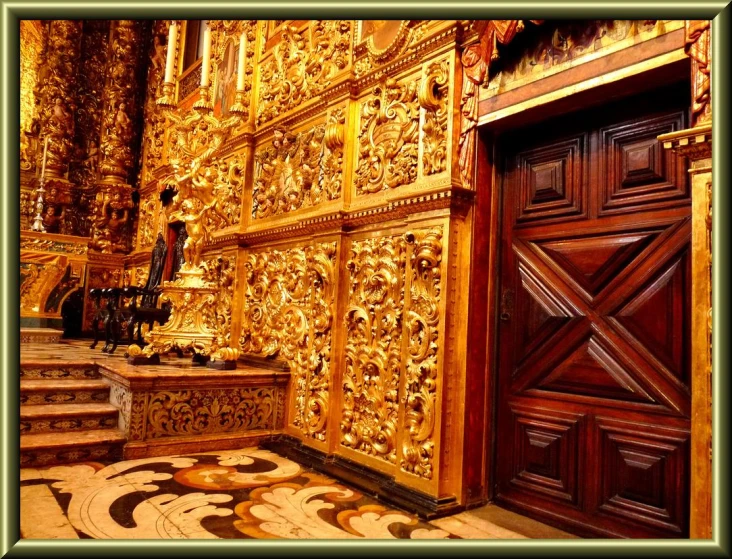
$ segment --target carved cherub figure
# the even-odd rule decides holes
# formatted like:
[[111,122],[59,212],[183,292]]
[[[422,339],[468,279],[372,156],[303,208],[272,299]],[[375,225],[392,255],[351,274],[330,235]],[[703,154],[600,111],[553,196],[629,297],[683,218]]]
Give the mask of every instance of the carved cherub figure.
[[187,238],[183,248],[185,260],[185,264],[184,268],[187,270],[194,270],[200,266],[202,249],[208,237],[208,233],[203,222],[203,218],[215,201],[208,205],[203,205],[200,210],[196,211],[196,204],[194,200],[186,199],[181,204],[180,209],[173,211],[170,215],[170,219],[176,219],[185,223]]

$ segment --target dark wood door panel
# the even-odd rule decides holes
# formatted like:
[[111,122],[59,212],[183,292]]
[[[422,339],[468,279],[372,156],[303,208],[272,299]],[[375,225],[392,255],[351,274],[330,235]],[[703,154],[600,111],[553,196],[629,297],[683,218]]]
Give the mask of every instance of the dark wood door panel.
[[663,149],[656,139],[658,135],[680,130],[686,127],[685,109],[659,116],[630,120],[602,128],[599,133],[601,166],[599,179],[602,191],[601,205],[598,215],[604,215],[621,212],[644,211],[688,203],[690,194],[686,178],[684,162],[668,150]]
[[587,534],[635,537],[678,537],[688,532],[687,494],[690,402],[690,258],[690,204],[686,161],[660,148],[655,136],[685,127],[687,107],[673,94],[662,99],[653,95],[511,133],[502,143],[502,207],[500,312],[498,344],[497,498],[504,503]]

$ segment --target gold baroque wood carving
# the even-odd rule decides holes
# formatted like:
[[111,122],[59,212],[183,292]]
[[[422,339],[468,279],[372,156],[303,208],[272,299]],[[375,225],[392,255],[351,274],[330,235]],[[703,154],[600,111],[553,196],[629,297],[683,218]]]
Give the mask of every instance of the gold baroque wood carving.
[[267,357],[279,356],[287,360],[292,372],[295,406],[291,423],[306,435],[320,441],[325,441],[328,411],[332,318],[335,295],[335,272],[336,242],[326,242],[311,246],[261,252],[250,255],[246,264],[246,284],[240,344],[242,352]]
[[376,456],[396,465],[396,442],[399,406],[398,396],[402,365],[402,326],[404,302],[404,285],[406,258],[406,242],[402,236],[367,239],[353,242],[347,266],[350,274],[349,303],[345,318],[346,332],[346,366],[342,386],[344,401],[340,426],[342,445],[364,453]]
[[168,20],[156,20],[153,29],[153,43],[152,48],[149,52],[150,63],[148,67],[146,100],[144,105],[145,125],[143,137],[143,168],[141,184],[145,185],[153,180],[153,171],[161,166],[164,143],[165,119],[163,112],[156,104],[156,100],[161,94],[160,88],[164,77],[164,71],[166,59],[167,40],[170,23]]
[[448,116],[447,103],[449,87],[449,63],[445,60],[431,63],[428,67],[420,88],[419,95],[419,103],[425,110],[423,129],[423,155],[422,159],[424,176],[440,173],[446,169],[447,159],[447,142]]
[[127,183],[134,161],[132,150],[134,138],[136,134],[134,119],[137,113],[137,104],[135,83],[140,63],[138,53],[141,47],[141,23],[133,20],[119,20],[114,28],[106,74],[106,86],[104,90],[104,110],[103,129],[100,150],[103,157],[100,172],[103,178],[111,182]]
[[427,479],[432,479],[433,473],[434,439],[433,435],[437,411],[436,400],[438,389],[438,331],[440,316],[442,233],[442,228],[406,233],[406,241],[413,245],[410,256],[411,282],[408,309],[405,322],[405,331],[408,337],[408,352],[405,372],[406,376],[405,389],[400,403],[404,408],[404,418],[401,469]]
[[376,86],[373,90],[373,97],[363,102],[361,109],[361,127],[359,137],[359,151],[358,164],[354,181],[357,195],[368,194],[412,183],[417,179],[419,123],[418,81],[399,83],[389,77],[383,85]]
[[312,21],[302,32],[293,26],[283,26],[280,43],[274,48],[272,58],[262,64],[259,77],[260,89],[257,111],[257,124],[261,125],[311,99],[324,90],[339,71],[345,69],[350,61],[350,55],[352,32],[352,22],[331,20],[323,21]]
[[139,232],[138,241],[138,248],[143,248],[153,246],[158,228],[156,223],[156,219],[158,210],[159,199],[156,191],[140,201],[139,208],[138,228]]
[[76,109],[76,67],[80,53],[80,42],[82,31],[82,20],[53,20],[50,25],[46,56],[46,62],[39,71],[39,83],[42,100],[41,116],[42,128],[42,136],[50,138],[49,143],[46,170],[48,178],[60,178],[67,172],[72,149],[74,130],[74,113]]
[[216,298],[215,311],[217,341],[218,347],[229,347],[231,339],[232,308],[236,267],[236,258],[233,254],[209,259],[204,262],[204,281],[216,285],[219,290]]
[[258,153],[255,157],[256,162],[255,181],[253,196],[252,218],[259,219],[292,211],[335,199],[341,196],[343,178],[342,177],[345,113],[343,108],[337,108],[329,115],[327,124],[322,124],[296,135],[275,128],[272,145]]
[[36,20],[20,20],[20,142],[20,170],[35,170],[38,149],[37,136],[38,132],[37,111],[38,76],[42,61],[42,55],[47,37],[47,28],[44,21]]
[[[524,20],[491,20],[479,22],[476,26],[479,41],[466,47],[461,56],[463,71],[462,89],[460,105],[461,109],[461,120],[459,140],[459,158],[460,174],[463,187],[472,188],[476,153],[475,135],[478,117],[478,88],[483,86],[488,76],[488,71],[491,61],[498,58],[497,43],[507,44],[511,42],[518,32],[524,29]],[[529,20],[538,25],[542,20]]]
[[692,126],[697,126],[702,124],[711,123],[711,20],[685,20],[685,49],[692,62]]
[[206,434],[226,433],[257,429],[272,429],[275,423],[276,399],[276,388],[262,388],[218,389],[174,391],[163,391],[151,394],[148,406],[146,438],[151,439],[169,436],[194,436]]

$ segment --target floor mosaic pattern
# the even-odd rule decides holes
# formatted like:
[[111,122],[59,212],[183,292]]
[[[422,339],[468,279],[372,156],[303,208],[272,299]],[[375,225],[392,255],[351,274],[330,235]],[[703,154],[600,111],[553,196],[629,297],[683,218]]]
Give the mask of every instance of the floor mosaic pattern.
[[[124,461],[108,465],[92,462],[42,468],[21,468],[21,535],[25,538],[169,539],[265,538],[308,539],[395,539],[462,538],[512,539],[527,537],[467,512],[428,523],[411,514],[396,510],[334,480],[269,451],[257,447],[234,451],[214,451],[205,453]],[[550,527],[553,537],[572,537]]]

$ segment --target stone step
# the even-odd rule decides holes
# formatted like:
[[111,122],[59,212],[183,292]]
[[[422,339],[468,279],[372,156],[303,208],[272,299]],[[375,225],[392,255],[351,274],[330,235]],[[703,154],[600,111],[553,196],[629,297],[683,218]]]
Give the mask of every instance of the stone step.
[[116,461],[122,459],[122,447],[126,439],[118,429],[101,429],[64,433],[40,433],[20,435],[20,467],[37,467],[49,465],[88,461]]
[[77,379],[61,380],[50,379],[46,380],[20,380],[20,405],[40,405],[69,403],[108,402],[110,386],[101,380],[85,380]]
[[118,410],[110,404],[86,403],[88,404],[55,404],[25,405],[20,407],[20,435],[36,433],[53,433],[77,431],[95,429],[108,429],[117,427]]
[[20,363],[20,378],[29,380],[56,379],[79,379],[84,380],[101,378],[101,374],[98,371],[98,367],[92,363],[65,363],[61,365],[30,363]]

